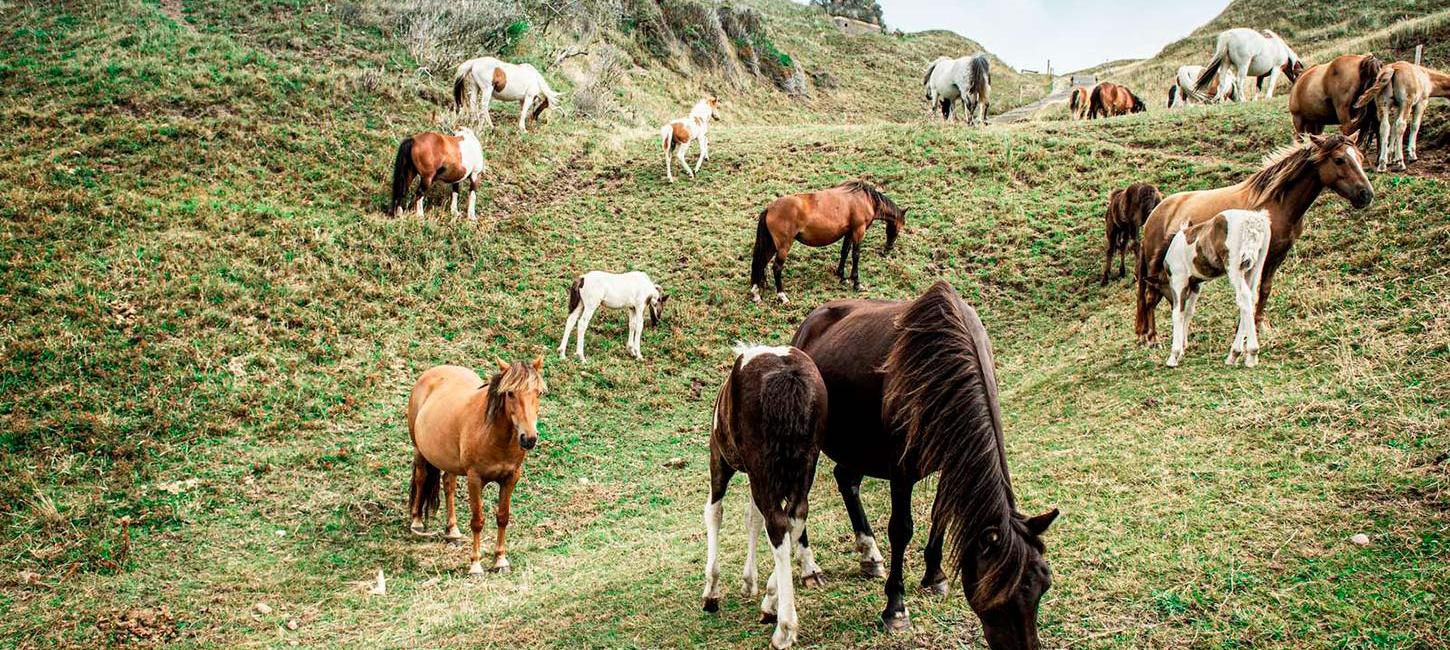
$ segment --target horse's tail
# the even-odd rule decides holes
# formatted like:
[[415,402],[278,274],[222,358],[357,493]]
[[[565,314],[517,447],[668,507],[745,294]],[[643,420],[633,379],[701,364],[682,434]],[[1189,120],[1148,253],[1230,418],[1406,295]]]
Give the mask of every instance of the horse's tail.
[[403,140],[399,146],[394,165],[390,206],[388,210],[388,214],[395,214],[401,209],[408,187],[412,180],[415,170],[412,158],[412,150],[414,141],[411,137]]
[[461,65],[456,72],[453,87],[453,95],[456,112],[462,110],[467,77],[471,74],[471,67],[465,65]]
[[825,396],[815,391],[818,379],[813,372],[813,364],[797,362],[795,354],[783,359],[784,367],[770,371],[762,377],[759,407],[766,437],[764,445],[772,475],[779,478],[765,480],[790,484],[795,482],[780,479],[810,472],[811,468],[807,467],[810,451],[816,447],[816,436],[822,423],[817,417],[819,412],[816,401]]
[[1197,93],[1206,94],[1210,85],[1218,76],[1220,69],[1223,65],[1227,56],[1227,42],[1221,36],[1216,47],[1214,57],[1201,73],[1195,82],[1194,89]]
[[[1362,60],[1359,65],[1359,86],[1355,90],[1357,99],[1354,104],[1354,111],[1351,117],[1351,121],[1357,134],[1358,146],[1362,149],[1368,148],[1377,135],[1378,107],[1371,99],[1376,95],[1369,90],[1378,82],[1379,77],[1386,67],[1383,61],[1372,55]],[[1367,96],[1372,102],[1364,103]]]
[[1179,92],[1179,87],[1176,81],[1170,88],[1168,92],[1167,108],[1174,108]]
[[1354,104],[1355,108],[1365,108],[1383,95],[1387,109],[1389,100],[1392,100],[1392,93],[1386,92],[1392,84],[1395,72],[1394,67],[1383,67],[1376,75],[1374,81],[1361,94]]
[[926,99],[931,100],[933,97],[929,86],[931,77],[935,68],[941,59],[936,60],[931,63],[926,70],[923,80],[923,86],[926,87],[925,93]]
[[1100,114],[1107,114],[1103,104],[1102,91],[1102,84],[1097,84],[1092,90],[1090,95],[1088,116],[1091,120]]
[[584,283],[584,276],[578,276],[571,284],[568,290],[568,309],[571,314],[578,308],[582,300],[582,287]]
[[973,93],[980,102],[986,103],[990,92],[990,62],[986,56],[979,54],[970,60],[971,71],[972,75]]
[[1270,235],[1270,225],[1266,211],[1258,211],[1246,216],[1241,222],[1242,234],[1240,238],[1240,249],[1238,253],[1238,262],[1240,270],[1247,270],[1259,263],[1259,256],[1266,246]]
[[410,481],[409,507],[410,511],[414,504],[421,504],[422,510],[422,518],[425,520],[438,510],[440,500],[439,493],[441,482],[441,472],[439,468],[427,462],[421,454],[415,453],[415,476],[418,469],[422,469],[425,477],[421,483],[416,480]]
[[751,282],[752,287],[764,286],[766,265],[777,252],[772,234],[769,228],[767,218],[769,207],[761,212],[758,218],[758,226],[752,255]]
[[667,124],[662,127],[660,132],[664,151],[667,158],[674,145],[673,132],[673,127],[671,124]]
[[1069,108],[1071,114],[1075,117],[1081,104],[1080,93],[1078,93],[1076,88],[1074,88],[1070,95]]

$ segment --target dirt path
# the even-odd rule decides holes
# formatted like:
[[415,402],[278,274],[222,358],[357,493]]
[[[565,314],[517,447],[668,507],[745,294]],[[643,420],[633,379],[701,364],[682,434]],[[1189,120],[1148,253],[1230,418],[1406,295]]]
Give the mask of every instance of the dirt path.
[[1038,110],[1054,102],[1065,102],[1069,99],[1072,86],[1068,77],[1059,77],[1054,80],[1052,92],[1035,102],[1007,111],[996,116],[990,122],[1000,124],[1016,123],[1028,121]]

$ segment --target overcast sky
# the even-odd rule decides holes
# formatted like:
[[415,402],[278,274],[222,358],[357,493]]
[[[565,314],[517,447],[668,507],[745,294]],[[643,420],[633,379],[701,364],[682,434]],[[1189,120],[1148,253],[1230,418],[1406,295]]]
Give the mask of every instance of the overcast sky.
[[1167,44],[1185,36],[1218,14],[1228,4],[1226,0],[1011,0],[879,0],[888,27],[911,32],[932,29],[948,29],[976,41],[1014,67],[1043,71],[1049,58],[1058,74],[1089,67],[1109,60],[1151,57]]

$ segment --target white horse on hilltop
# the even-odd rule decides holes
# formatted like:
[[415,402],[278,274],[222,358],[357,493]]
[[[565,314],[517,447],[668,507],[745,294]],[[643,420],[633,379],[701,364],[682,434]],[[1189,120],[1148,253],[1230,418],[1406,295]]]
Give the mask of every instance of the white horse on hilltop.
[[1264,98],[1272,98],[1281,70],[1292,85],[1305,68],[1298,56],[1278,34],[1266,29],[1262,33],[1246,28],[1233,28],[1220,33],[1217,40],[1214,57],[1198,77],[1194,85],[1194,93],[1206,95],[1214,82],[1221,74],[1227,78],[1228,83],[1220,83],[1213,97],[1215,101],[1223,99],[1229,92],[1234,92],[1239,103],[1247,100],[1244,84],[1248,77],[1260,77],[1260,90],[1262,90],[1262,77],[1266,75],[1270,78]]
[[985,52],[973,56],[957,58],[940,57],[927,67],[923,81],[926,97],[930,101],[933,111],[939,109],[944,120],[950,120],[953,114],[952,107],[957,100],[962,101],[968,124],[986,121],[990,92],[990,64]]
[[[704,160],[708,158],[708,129],[710,121],[720,119],[717,98],[710,96],[700,100],[693,108],[688,116],[674,120],[663,126],[660,131],[665,158],[668,181],[674,182],[670,160],[672,153],[693,180]],[[699,143],[699,154],[693,171],[685,159],[690,143],[695,141]]]
[[1239,312],[1239,322],[1225,364],[1234,365],[1242,354],[1245,367],[1257,365],[1259,346],[1255,317],[1262,275],[1271,241],[1271,226],[1267,211],[1228,209],[1194,226],[1184,224],[1170,241],[1164,260],[1169,277],[1173,327],[1172,347],[1167,362],[1168,367],[1176,367],[1184,354],[1189,326],[1194,315],[1202,282],[1226,275],[1234,291]]
[[455,76],[453,93],[456,111],[463,110],[466,94],[470,112],[475,113],[481,111],[485,124],[491,129],[494,125],[488,108],[493,98],[522,103],[519,121],[519,132],[526,132],[526,123],[529,118],[539,120],[543,111],[559,102],[560,94],[552,89],[539,71],[530,64],[511,64],[492,57],[481,57],[466,61],[458,66]]
[[585,361],[584,348],[584,337],[594,314],[601,305],[615,309],[628,309],[630,313],[627,351],[636,359],[642,359],[640,347],[646,309],[649,314],[652,325],[657,325],[668,297],[645,273],[637,271],[619,274],[593,270],[577,278],[569,289],[569,314],[563,336],[558,350],[561,358],[565,358],[570,332],[578,325],[576,355],[580,361]]

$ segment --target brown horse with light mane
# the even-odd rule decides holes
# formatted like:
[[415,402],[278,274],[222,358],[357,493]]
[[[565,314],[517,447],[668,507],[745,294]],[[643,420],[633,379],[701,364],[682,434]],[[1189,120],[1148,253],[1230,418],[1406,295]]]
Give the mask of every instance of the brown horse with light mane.
[[1262,322],[1275,271],[1304,229],[1304,215],[1325,187],[1344,198],[1356,209],[1367,207],[1374,199],[1374,191],[1363,169],[1363,156],[1353,143],[1350,135],[1312,136],[1268,157],[1263,168],[1244,181],[1224,188],[1176,193],[1164,199],[1152,213],[1144,227],[1141,251],[1138,260],[1138,284],[1136,330],[1140,343],[1156,343],[1156,326],[1154,310],[1160,301],[1165,283],[1164,255],[1171,239],[1184,224],[1193,226],[1231,208],[1268,211],[1271,225],[1270,247],[1263,271],[1254,322]]
[[877,219],[886,219],[887,237],[883,253],[890,254],[900,229],[904,226],[906,210],[900,208],[871,184],[859,180],[846,182],[826,190],[785,196],[773,201],[759,216],[751,272],[751,291],[753,300],[759,301],[759,291],[765,280],[765,265],[771,259],[777,296],[783,304],[789,302],[782,285],[783,266],[793,242],[815,247],[827,246],[839,240],[843,243],[836,275],[844,281],[846,259],[849,252],[852,259],[851,283],[856,291],[860,289],[858,272],[860,244],[869,226]]
[[1366,148],[1375,134],[1375,112],[1373,108],[1356,108],[1355,103],[1374,82],[1384,64],[1373,55],[1343,55],[1327,63],[1314,65],[1304,72],[1292,86],[1289,96],[1289,107],[1295,133],[1321,134],[1327,125],[1338,124],[1341,133],[1359,133],[1357,147]]
[[1146,105],[1142,99],[1132,93],[1127,87],[1111,82],[1101,82],[1094,87],[1090,94],[1088,118],[1109,117],[1133,113],[1146,112]]
[[447,496],[447,540],[460,539],[455,508],[456,477],[465,476],[471,508],[472,548],[470,574],[481,574],[481,532],[483,528],[482,490],[485,483],[498,483],[497,535],[492,572],[508,571],[510,565],[506,556],[505,533],[509,522],[511,495],[520,477],[525,454],[538,443],[537,425],[540,397],[547,388],[541,374],[542,358],[536,358],[532,363],[496,361],[499,371],[486,383],[471,369],[447,365],[431,368],[420,377],[410,396],[407,414],[415,455],[410,494],[411,531],[424,536],[424,519],[438,508],[440,482]]

